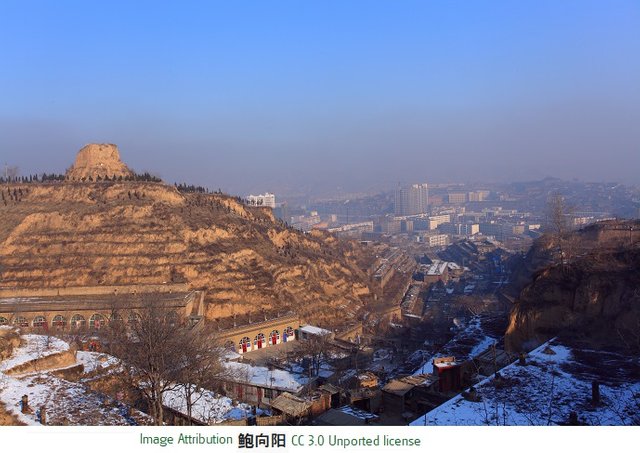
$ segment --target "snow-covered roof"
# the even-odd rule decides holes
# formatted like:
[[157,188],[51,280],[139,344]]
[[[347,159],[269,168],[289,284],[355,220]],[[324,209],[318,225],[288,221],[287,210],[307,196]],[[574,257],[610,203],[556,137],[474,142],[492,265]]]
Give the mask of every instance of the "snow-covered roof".
[[434,260],[434,261],[429,267],[427,271],[427,275],[441,275],[444,273],[448,266],[448,262],[436,260]]
[[463,361],[475,357],[483,352],[497,341],[495,338],[486,334],[482,324],[482,320],[480,316],[474,316],[467,324],[451,341],[444,345],[437,355],[427,357],[423,364],[414,373],[414,375],[426,373],[433,373],[433,359],[439,356],[446,356],[451,355],[456,357],[458,361]]
[[[251,412],[251,406],[243,403],[234,406],[230,398],[217,395],[213,392],[205,389],[194,389],[191,399],[192,403],[191,417],[201,422],[209,425],[223,422],[225,420],[246,418]],[[176,388],[168,391],[163,394],[163,404],[168,407],[186,416],[188,414],[186,393],[184,387],[180,386]]]
[[412,313],[403,313],[403,316],[411,318],[420,319],[422,319],[422,317],[418,315],[416,315]]
[[331,331],[319,327],[308,325],[307,325],[300,327],[300,331],[310,335],[322,336],[331,334]]
[[278,369],[270,369],[266,367],[258,366],[253,366],[249,364],[236,362],[229,362],[224,365],[230,372],[230,380],[237,382],[241,382],[265,388],[272,388],[293,393],[298,393],[309,381],[309,379],[301,375]]
[[363,420],[372,419],[378,418],[376,415],[358,408],[351,406],[343,406],[337,409],[337,410],[344,413]]
[[438,368],[443,368],[455,366],[460,364],[461,363],[457,361],[456,362],[455,357],[448,357],[444,358],[439,358],[433,359],[433,365]]

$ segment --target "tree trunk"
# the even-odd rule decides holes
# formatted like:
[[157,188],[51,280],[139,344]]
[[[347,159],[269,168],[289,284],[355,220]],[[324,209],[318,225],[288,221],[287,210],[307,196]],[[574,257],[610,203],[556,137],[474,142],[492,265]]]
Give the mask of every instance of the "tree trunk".
[[162,426],[163,424],[163,407],[161,398],[160,398],[156,400],[156,415],[157,413],[156,424],[158,426]]
[[192,400],[192,396],[193,390],[192,392],[191,384],[187,384],[185,388],[185,392],[187,408],[188,422],[189,426],[193,425],[192,420],[192,407],[193,405]]

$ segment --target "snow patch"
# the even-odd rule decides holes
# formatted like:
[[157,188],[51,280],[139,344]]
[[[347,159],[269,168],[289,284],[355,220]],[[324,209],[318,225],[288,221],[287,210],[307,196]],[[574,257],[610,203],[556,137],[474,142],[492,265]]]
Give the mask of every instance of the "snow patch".
[[65,351],[69,350],[69,344],[55,337],[42,335],[28,334],[22,336],[24,343],[19,347],[14,349],[11,357],[4,361],[0,362],[0,371],[5,371],[28,362]]
[[234,380],[240,382],[245,382],[257,386],[265,388],[273,388],[294,393],[298,393],[309,381],[309,379],[300,375],[277,369],[270,370],[269,368],[260,366],[253,366],[249,364],[234,362],[229,362],[224,364],[227,369],[236,377]]
[[[200,388],[193,392],[191,397],[192,405],[192,409],[191,416],[196,419],[202,422],[210,425],[220,423],[225,420],[234,419],[242,419],[251,414],[252,406],[242,403],[235,406],[230,398],[217,395],[214,392]],[[168,391],[163,394],[163,404],[168,407],[185,415],[188,415],[187,401],[185,389],[183,386]]]
[[[640,408],[640,383],[637,378],[639,364],[617,355],[617,363],[626,365],[635,379],[621,382],[603,382],[600,388],[601,404],[594,406],[589,402],[593,377],[581,371],[585,365],[576,359],[575,349],[551,341],[529,353],[525,367],[514,363],[500,370],[500,378],[489,377],[474,386],[481,398],[481,402],[473,402],[457,396],[412,422],[411,426],[434,425],[553,425],[567,423],[570,411],[576,411],[581,421],[590,425],[619,425],[631,423]],[[590,355],[589,359],[594,361],[591,365],[600,370],[607,370],[597,363],[598,359]],[[545,353],[550,347],[554,354]],[[616,354],[605,353],[612,357]]]

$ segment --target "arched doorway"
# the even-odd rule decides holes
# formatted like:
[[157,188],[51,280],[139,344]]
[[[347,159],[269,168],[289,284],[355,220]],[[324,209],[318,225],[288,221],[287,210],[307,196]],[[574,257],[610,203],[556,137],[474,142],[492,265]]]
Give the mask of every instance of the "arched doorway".
[[81,315],[77,314],[71,317],[71,328],[74,329],[81,329],[85,327],[86,325],[86,321],[84,317]]
[[284,343],[285,342],[294,341],[295,337],[294,329],[290,326],[284,330],[282,339]]
[[34,318],[32,322],[33,327],[37,329],[46,330],[48,326],[47,319],[43,316],[39,315],[35,317]]
[[29,326],[29,322],[28,321],[25,317],[21,316],[20,316],[13,318],[13,322],[14,326],[25,328]]
[[112,314],[109,320],[109,324],[112,325],[118,325],[118,324],[122,325],[124,321],[123,320],[122,316],[117,313],[113,313],[115,314]]
[[278,330],[272,330],[269,336],[269,343],[272,345],[276,345],[280,343],[280,334]]
[[252,348],[251,343],[251,339],[248,337],[243,337],[240,341],[240,351],[243,353],[250,351],[251,351]]
[[266,346],[266,339],[264,333],[260,333],[255,337],[254,342],[254,346],[258,349],[260,349]]
[[235,346],[233,341],[229,340],[225,342],[224,346],[224,350],[227,351],[234,351],[235,353]]
[[89,324],[90,329],[94,330],[98,330],[105,326],[106,325],[106,321],[104,317],[102,315],[98,314],[94,314],[90,317]]
[[66,326],[67,322],[65,317],[61,315],[56,315],[52,320],[51,326],[55,328],[55,329],[60,330],[64,329]]

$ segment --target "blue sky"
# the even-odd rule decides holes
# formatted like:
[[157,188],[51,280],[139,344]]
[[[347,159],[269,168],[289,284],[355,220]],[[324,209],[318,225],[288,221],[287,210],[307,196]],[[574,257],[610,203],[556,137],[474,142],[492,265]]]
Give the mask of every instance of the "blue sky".
[[182,180],[240,193],[270,190],[283,192],[375,189],[401,181],[495,181],[531,179],[547,176],[640,183],[640,3],[619,1],[417,2],[408,1],[174,2],[1,1],[0,6],[0,158],[28,172],[63,171],[86,142],[118,143],[124,160],[135,169],[155,171],[170,182]]

